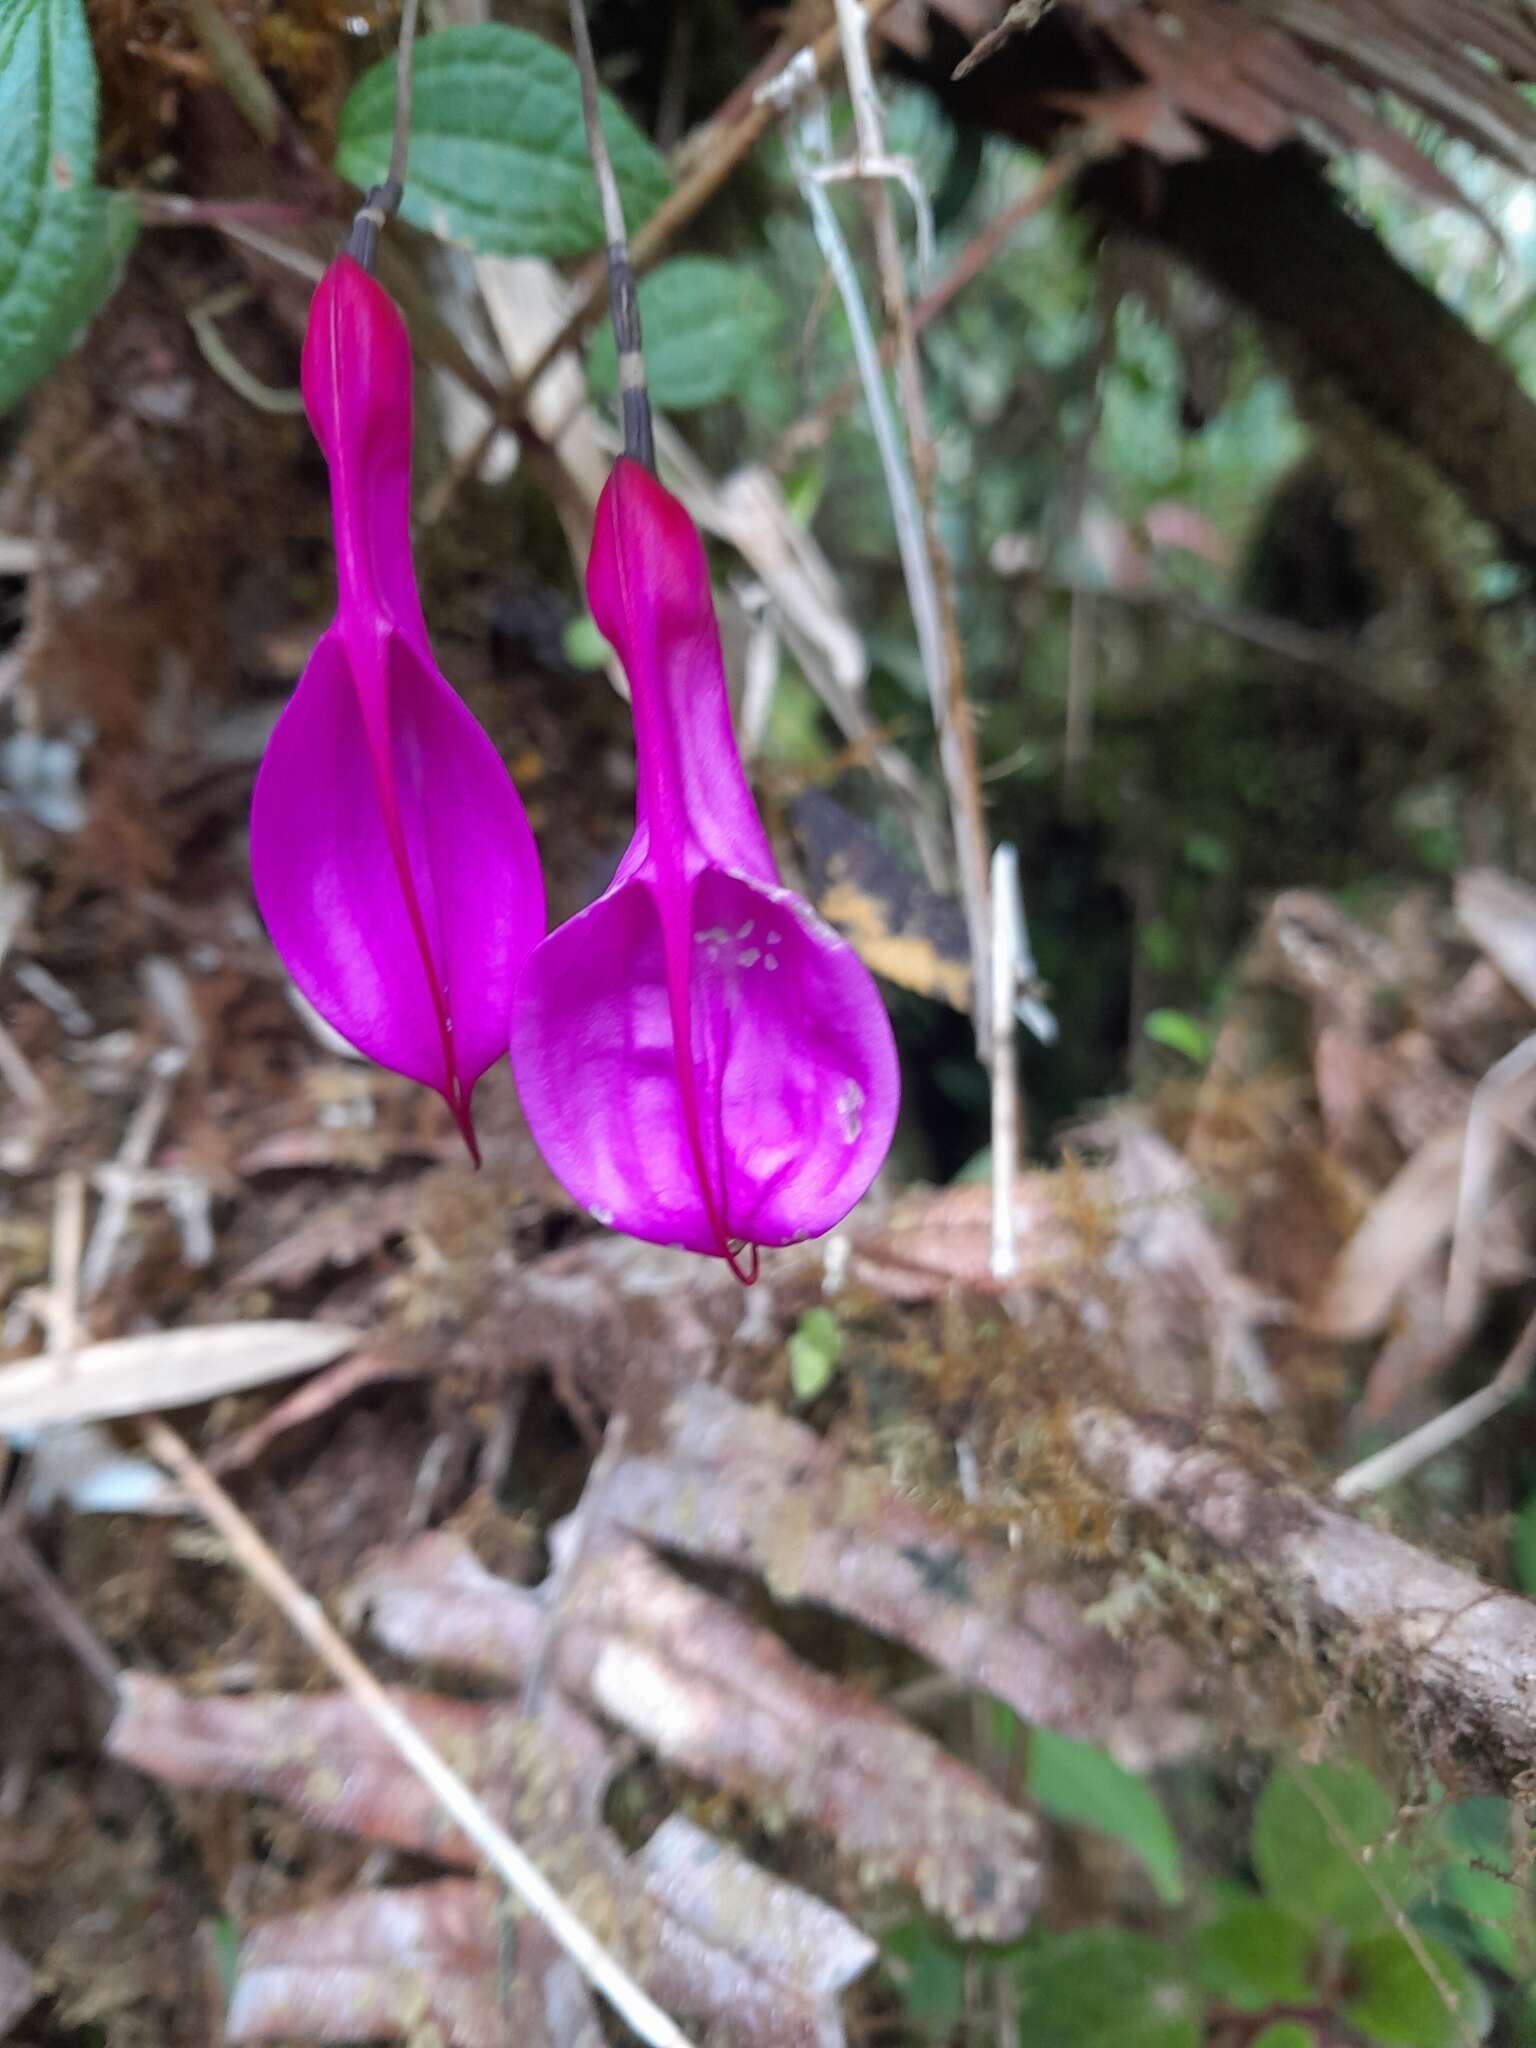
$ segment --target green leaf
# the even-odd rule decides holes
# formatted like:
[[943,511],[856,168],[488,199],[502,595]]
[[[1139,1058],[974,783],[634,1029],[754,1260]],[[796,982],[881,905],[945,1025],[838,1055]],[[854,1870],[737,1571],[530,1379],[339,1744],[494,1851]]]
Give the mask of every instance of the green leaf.
[[843,1338],[841,1329],[831,1311],[819,1306],[806,1309],[787,1345],[792,1388],[796,1399],[805,1403],[815,1399],[830,1383],[841,1355]]
[[61,356],[111,291],[136,232],[138,218],[130,202],[91,186],[96,146],[96,76],[81,0],[0,0],[0,134],[6,141],[0,160],[0,411],[4,411]]
[[1363,1768],[1326,1765],[1281,1767],[1271,1774],[1260,1796],[1253,1824],[1252,1857],[1264,1890],[1272,1901],[1311,1923],[1330,1922],[1352,1933],[1375,1932],[1423,1888],[1403,1847],[1386,1842],[1396,1814],[1386,1793]]
[[1143,1862],[1160,1897],[1168,1904],[1178,1904],[1184,1892],[1179,1845],[1157,1796],[1145,1780],[1126,1771],[1102,1750],[1042,1728],[1034,1728],[1030,1734],[1029,1791],[1038,1804],[1054,1818],[1087,1826],[1121,1841]]
[[923,2034],[939,2040],[948,2039],[964,2015],[964,1953],[924,1921],[912,1921],[889,1931],[884,1940],[885,1968],[896,1984],[908,2017]]
[[[753,269],[712,258],[684,257],[663,265],[639,281],[637,293],[649,387],[653,401],[660,409],[678,411],[714,403],[731,395],[747,377],[778,324],[781,310],[772,290]],[[593,388],[608,394],[616,388],[616,355],[612,334],[605,326],[594,335],[587,360]]]
[[65,189],[88,184],[94,174],[97,136],[97,79],[82,0],[0,0],[0,133],[6,140],[0,165],[0,192],[8,202],[14,193],[34,196],[48,188]]
[[1299,2023],[1286,2021],[1266,2028],[1251,2042],[1251,2048],[1316,2048],[1316,2037],[1310,2029]]
[[[1475,2038],[1487,2029],[1486,2003],[1461,1961],[1442,1944],[1421,1936],[1418,1944],[1441,1980],[1438,1986],[1403,1935],[1393,1932],[1353,1945],[1345,1958],[1349,1990],[1342,2016],[1384,2048],[1455,2048],[1469,2027]],[[1442,1984],[1456,2002],[1454,2010],[1441,1989]]]
[[1459,1937],[1511,1976],[1521,1976],[1532,1941],[1525,1887],[1513,1877],[1511,1845],[1511,1811],[1508,1801],[1495,1798],[1474,1798],[1451,1803],[1438,1816],[1438,1832],[1454,1859],[1439,1873],[1435,1903],[1455,1909]]
[[1197,2048],[1201,2035],[1202,1999],[1181,1968],[1177,1954],[1164,1943],[1116,1928],[1100,1928],[1031,1940],[1016,1949],[1020,2035],[1033,2048]]
[[[409,167],[402,212],[414,225],[483,253],[572,257],[600,247],[604,239],[596,187],[587,154],[577,73],[570,57],[536,37],[497,22],[446,28],[417,41],[413,65],[413,107]],[[336,162],[339,172],[365,188],[386,175],[393,125],[395,61],[392,57],[363,74],[346,99],[340,116]],[[601,96],[601,121],[631,233],[650,216],[670,187],[663,160],[609,95]]]
[[1194,1937],[1199,1981],[1210,1994],[1240,2012],[1255,2014],[1275,2005],[1305,2003],[1313,1996],[1311,1965],[1316,1944],[1314,1931],[1275,1905],[1255,1898],[1231,1904]]
[[1213,1052],[1211,1034],[1205,1026],[1185,1013],[1174,1009],[1160,1008],[1149,1012],[1143,1021],[1143,1030],[1146,1036],[1155,1043],[1181,1054],[1196,1064],[1205,1065]]
[[570,619],[563,627],[561,637],[562,651],[572,666],[586,670],[597,670],[604,667],[613,650],[589,613],[583,613]]
[[1522,1591],[1528,1594],[1536,1594],[1536,1492],[1532,1492],[1525,1500],[1514,1518],[1511,1539],[1512,1558],[1516,1580]]

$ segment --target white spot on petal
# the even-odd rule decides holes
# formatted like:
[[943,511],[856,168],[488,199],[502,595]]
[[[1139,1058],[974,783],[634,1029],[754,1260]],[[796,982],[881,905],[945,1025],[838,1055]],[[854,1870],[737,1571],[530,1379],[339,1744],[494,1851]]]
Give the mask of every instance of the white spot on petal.
[[865,1098],[859,1083],[851,1079],[846,1080],[839,1092],[835,1106],[844,1138],[850,1145],[856,1141],[862,1128],[862,1109]]

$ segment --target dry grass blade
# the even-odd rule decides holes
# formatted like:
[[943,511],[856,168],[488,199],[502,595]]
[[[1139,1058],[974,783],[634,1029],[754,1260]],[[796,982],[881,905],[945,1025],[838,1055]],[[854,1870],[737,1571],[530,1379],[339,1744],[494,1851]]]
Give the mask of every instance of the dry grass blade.
[[221,1324],[151,1333],[88,1345],[66,1357],[45,1356],[0,1371],[0,1430],[7,1431],[142,1414],[198,1403],[306,1372],[330,1363],[357,1343],[359,1333],[345,1326],[282,1321]]
[[[864,1876],[903,1878],[962,1935],[994,1941],[1014,1938],[1028,1925],[1042,1885],[1035,1823],[1003,1802],[987,1783],[898,1716],[798,1662],[775,1637],[670,1572],[639,1545],[596,1538],[565,1592],[552,1674],[566,1696],[632,1733],[670,1763],[752,1801],[759,1810],[783,1812],[828,1831]],[[496,1578],[454,1537],[433,1534],[379,1562],[356,1590],[370,1604],[375,1630],[394,1654],[518,1683],[526,1676],[544,1627],[547,1595]]]
[[1536,1317],[1529,1321],[1508,1358],[1488,1386],[1478,1390],[1395,1443],[1350,1468],[1334,1482],[1334,1497],[1342,1501],[1353,1500],[1396,1483],[1445,1449],[1462,1440],[1514,1400],[1527,1383],[1536,1353]]

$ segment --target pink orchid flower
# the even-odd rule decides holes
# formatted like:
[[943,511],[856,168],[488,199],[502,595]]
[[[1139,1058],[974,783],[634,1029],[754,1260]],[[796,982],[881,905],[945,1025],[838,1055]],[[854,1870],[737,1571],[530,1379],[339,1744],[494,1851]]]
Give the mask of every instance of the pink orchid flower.
[[251,818],[251,871],[260,914],[294,982],[324,1019],[362,1054],[443,1094],[477,1162],[470,1104],[477,1079],[504,1053],[514,981],[544,929],[543,887],[535,846],[520,800],[490,740],[434,665],[410,556],[411,356],[403,321],[385,291],[346,254],[325,272],[311,305],[301,364],[305,410],[330,467],[339,603],[271,737],[255,786]]
[[782,885],[736,750],[703,548],[685,509],[638,463],[621,459],[600,498],[586,587],[595,621],[618,652],[631,686],[638,766],[637,830],[608,890],[534,949],[519,983],[512,1019],[511,1054],[525,1116],[548,1165],[570,1194],[601,1221],[636,1237],[726,1258],[744,1280],[756,1275],[756,1247],[785,1245],[829,1230],[864,1193],[889,1148],[900,1090],[891,1028],[873,980],[848,946]]

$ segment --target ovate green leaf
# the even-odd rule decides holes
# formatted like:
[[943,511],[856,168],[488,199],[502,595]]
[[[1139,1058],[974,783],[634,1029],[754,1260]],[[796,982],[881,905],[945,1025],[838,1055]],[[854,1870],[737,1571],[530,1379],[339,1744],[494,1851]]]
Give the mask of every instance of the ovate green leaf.
[[842,1331],[832,1311],[817,1305],[804,1312],[787,1346],[792,1388],[796,1399],[805,1402],[813,1400],[830,1384],[842,1351]]
[[954,1943],[924,1921],[913,1921],[888,1931],[883,1943],[885,1969],[896,1985],[910,2022],[924,2038],[947,2041],[964,2015],[964,1954]]
[[[666,410],[684,410],[719,401],[739,388],[779,321],[779,307],[770,288],[757,273],[746,267],[710,258],[684,257],[662,266],[639,282],[637,289],[649,386],[655,405]],[[589,374],[595,389],[609,393],[616,387],[616,357],[612,335],[606,327],[595,333],[589,355]]]
[[1196,2048],[1202,2037],[1202,1999],[1186,1977],[1175,1950],[1150,1938],[1115,1928],[1100,1928],[1029,1940],[1016,1951],[1020,2035],[1033,2048]]
[[0,133],[6,144],[0,163],[0,191],[5,197],[88,184],[94,174],[97,132],[97,81],[82,0],[0,0]]
[[96,75],[81,0],[0,0],[0,281],[0,412],[8,408],[64,351],[111,291],[136,230],[136,216],[129,202],[92,186],[96,143]]
[[1435,1903],[1450,1909],[1464,1925],[1466,1938],[1481,1954],[1512,1976],[1523,1975],[1535,1943],[1527,1883],[1513,1869],[1512,1836],[1515,1832],[1509,1802],[1495,1798],[1471,1798],[1447,1804],[1438,1817],[1437,1832],[1452,1858],[1438,1874]]
[[1469,2036],[1479,2039],[1489,2023],[1486,2001],[1460,1960],[1441,1944],[1421,1936],[1415,1947],[1395,1931],[1354,1945],[1345,1957],[1349,1993],[1342,2013],[1350,2023],[1384,2048],[1453,2048]]
[[1271,1903],[1256,1898],[1234,1902],[1198,1931],[1195,1946],[1200,1982],[1209,1993],[1242,2013],[1257,2013],[1277,2005],[1306,2003],[1313,1994],[1310,1968],[1316,1943],[1314,1930]]
[[1037,1727],[1030,1734],[1029,1789],[1036,1802],[1056,1819],[1081,1824],[1117,1838],[1143,1862],[1160,1896],[1171,1905],[1184,1896],[1179,1845],[1158,1798],[1146,1781],[1126,1771],[1101,1749]]
[[[417,42],[413,64],[413,106],[409,168],[402,211],[412,224],[481,252],[554,257],[580,255],[601,246],[603,234],[596,187],[588,159],[577,74],[570,57],[534,36],[497,22],[446,28]],[[339,122],[336,167],[364,188],[386,176],[393,125],[396,62],[391,58],[363,74],[346,99]],[[602,125],[631,233],[653,212],[670,187],[664,161],[609,95],[601,95]]]
[[1153,1042],[1179,1053],[1197,1065],[1205,1065],[1212,1055],[1212,1040],[1209,1030],[1196,1019],[1181,1011],[1169,1008],[1161,1008],[1150,1011],[1143,1020],[1143,1032]]
[[1311,2029],[1299,2023],[1286,2021],[1266,2028],[1252,2041],[1251,2048],[1316,2048],[1316,2038]]
[[1252,1855],[1263,1888],[1272,1901],[1310,1923],[1330,1922],[1351,1932],[1375,1932],[1423,1888],[1403,1847],[1389,1841],[1396,1811],[1387,1794],[1366,1771],[1355,1766],[1295,1765],[1274,1770],[1260,1795],[1253,1826]]

